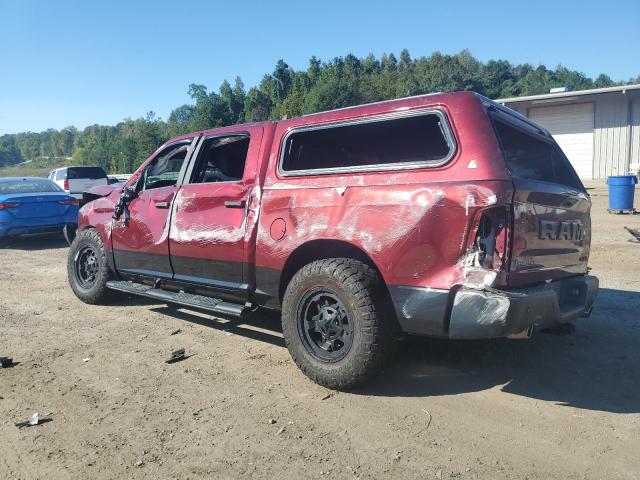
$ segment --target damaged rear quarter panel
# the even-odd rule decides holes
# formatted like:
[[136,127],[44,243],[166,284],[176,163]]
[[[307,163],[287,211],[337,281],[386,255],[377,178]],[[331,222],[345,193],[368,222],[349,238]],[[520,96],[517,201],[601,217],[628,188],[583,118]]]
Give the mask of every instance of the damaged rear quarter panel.
[[[469,226],[479,209],[496,204],[496,191],[507,186],[497,182],[464,183],[386,184],[347,187],[341,195],[340,188],[311,188],[297,187],[265,190],[258,239],[258,263],[280,270],[291,252],[306,242],[321,239],[344,241],[361,249],[372,259],[388,285],[427,286],[435,288],[448,288],[457,283],[462,283],[469,267],[460,261],[465,254],[468,236],[472,230]],[[286,235],[280,241],[273,238],[270,231],[271,224],[280,217],[286,224]]]

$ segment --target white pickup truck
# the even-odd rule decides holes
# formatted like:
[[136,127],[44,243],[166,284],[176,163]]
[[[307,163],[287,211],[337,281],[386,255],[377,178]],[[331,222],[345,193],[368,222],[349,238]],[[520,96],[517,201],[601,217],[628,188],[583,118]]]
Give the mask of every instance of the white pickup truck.
[[107,175],[101,167],[95,166],[74,166],[72,167],[63,167],[49,172],[48,178],[53,181],[62,188],[69,194],[80,199],[84,191],[97,186],[103,186],[108,185]]

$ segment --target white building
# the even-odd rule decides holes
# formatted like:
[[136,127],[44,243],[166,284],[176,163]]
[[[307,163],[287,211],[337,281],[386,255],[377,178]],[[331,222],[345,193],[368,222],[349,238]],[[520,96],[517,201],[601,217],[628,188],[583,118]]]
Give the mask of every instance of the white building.
[[611,175],[624,175],[629,173],[632,168],[637,172],[638,167],[634,165],[640,163],[640,84],[629,85],[569,92],[565,91],[540,95],[500,99],[495,101],[515,110],[541,124],[552,134],[571,162],[582,179],[604,179]]

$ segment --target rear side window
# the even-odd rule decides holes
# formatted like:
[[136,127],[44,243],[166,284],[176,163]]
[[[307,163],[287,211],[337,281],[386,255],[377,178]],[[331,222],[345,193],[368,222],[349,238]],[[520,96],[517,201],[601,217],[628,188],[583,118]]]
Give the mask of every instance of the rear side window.
[[69,179],[98,179],[107,178],[105,171],[100,167],[69,167],[67,177]]
[[66,175],[66,170],[64,169],[60,170],[58,170],[55,174],[55,179],[58,180],[64,180]]
[[583,190],[583,186],[569,161],[558,146],[554,142],[539,135],[529,133],[498,120],[494,119],[494,127],[502,147],[504,157],[508,167],[514,177],[560,184]]
[[454,154],[453,140],[444,116],[438,112],[337,125],[322,126],[294,131],[286,137],[280,170],[285,174],[328,173],[335,171],[391,169],[412,166],[436,166],[445,163]]

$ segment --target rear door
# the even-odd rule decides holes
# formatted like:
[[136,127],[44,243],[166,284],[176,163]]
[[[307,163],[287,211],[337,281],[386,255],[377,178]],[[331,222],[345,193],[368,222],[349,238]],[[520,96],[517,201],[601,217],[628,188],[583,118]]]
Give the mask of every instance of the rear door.
[[170,279],[173,275],[169,255],[169,245],[168,238],[171,207],[178,188],[178,182],[186,168],[191,149],[192,139],[186,139],[169,145],[159,152],[145,168],[137,180],[131,179],[127,185],[136,188],[137,195],[128,206],[129,216],[128,221],[125,215],[113,223],[112,238],[115,266],[119,273],[146,277]]
[[262,137],[263,127],[247,127],[244,131],[219,134],[205,137],[200,142],[184,183],[176,197],[170,233],[171,260],[176,281],[185,282],[244,298],[247,293],[247,287],[245,267],[247,254],[246,243],[247,221],[251,211],[252,190],[257,184],[257,164]]
[[514,217],[511,261],[510,265],[509,284],[513,286],[522,286],[586,272],[590,245],[590,213],[591,201],[571,164],[558,146],[544,130],[505,114],[494,114],[493,124],[501,145],[507,166],[511,172],[515,188],[513,208]]

